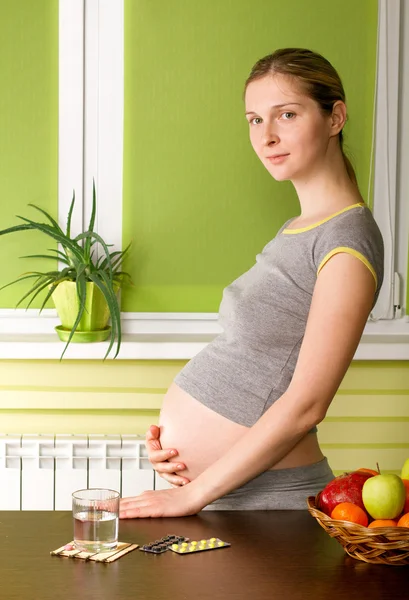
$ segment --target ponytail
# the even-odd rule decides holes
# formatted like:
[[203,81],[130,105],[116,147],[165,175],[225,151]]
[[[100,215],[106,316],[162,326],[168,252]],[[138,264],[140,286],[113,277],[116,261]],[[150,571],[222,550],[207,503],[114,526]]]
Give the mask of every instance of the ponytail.
[[356,174],[351,162],[347,156],[346,155],[343,148],[343,133],[341,130],[339,134],[339,139],[340,147],[342,155],[347,172],[348,175],[350,179],[358,189],[359,190]]
[[346,169],[349,177],[352,182],[358,187],[358,184],[356,176],[355,171],[350,161],[346,155],[345,154],[343,150],[341,150]]

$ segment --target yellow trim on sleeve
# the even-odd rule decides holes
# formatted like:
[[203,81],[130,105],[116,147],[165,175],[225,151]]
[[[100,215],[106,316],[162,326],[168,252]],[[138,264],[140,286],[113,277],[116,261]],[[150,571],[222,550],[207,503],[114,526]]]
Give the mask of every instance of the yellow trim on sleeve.
[[357,203],[350,205],[339,211],[331,215],[320,221],[308,226],[301,228],[295,229],[285,228],[281,233],[288,234],[295,234],[307,231],[312,229],[328,221],[334,217],[339,215],[353,208],[360,206],[366,206],[363,202],[361,203]]
[[376,287],[377,287],[378,283],[376,272],[366,257],[359,252],[354,249],[347,247],[337,247],[329,252],[323,259],[320,264],[317,271],[317,277],[323,267],[333,255],[340,253],[347,253],[352,255],[359,259],[370,271],[374,278]]

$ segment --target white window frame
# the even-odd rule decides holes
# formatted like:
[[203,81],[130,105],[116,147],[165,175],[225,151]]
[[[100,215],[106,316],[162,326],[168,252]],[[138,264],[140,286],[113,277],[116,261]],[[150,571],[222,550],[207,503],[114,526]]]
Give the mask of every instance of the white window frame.
[[[76,207],[73,218],[73,231],[81,231],[88,221],[92,199],[92,182],[95,178],[98,200],[96,228],[102,237],[112,242],[116,249],[121,249],[122,239],[123,120],[124,112],[124,0],[59,0],[59,197],[58,212],[61,222],[65,223],[74,188],[76,197]],[[409,185],[405,177],[409,163],[409,143],[399,131],[409,130],[409,119],[402,107],[409,103],[409,59],[409,19],[409,8],[399,0],[378,0],[379,8],[374,156],[374,214],[383,234],[386,252],[391,259],[385,263],[385,279],[378,302],[365,329],[354,359],[409,359],[409,318],[399,315],[399,306],[403,308],[407,275],[409,209],[403,199],[408,196]],[[217,313],[122,313],[124,339],[119,358],[191,358],[220,332]],[[1,310],[0,315],[0,358],[59,358],[61,345],[52,330],[59,322],[54,310],[45,310],[41,317],[36,310]],[[65,358],[102,358],[106,350],[105,344],[92,345],[70,344]],[[397,272],[401,274],[400,290],[395,284]]]
[[59,67],[60,71],[59,94],[59,218],[65,223],[75,187],[76,203],[73,225],[73,232],[81,233],[89,220],[91,211],[93,180],[96,186],[98,207],[95,227],[102,238],[110,241],[116,249],[120,249],[122,241],[122,188],[124,85],[124,0],[59,0],[60,12],[59,40]]
[[400,47],[403,41],[400,36],[401,12],[400,0],[378,0],[378,32],[374,122],[373,136],[375,153],[374,160],[374,192],[373,213],[382,231],[385,248],[384,280],[372,318],[378,320],[394,319],[399,316],[396,312],[401,303],[395,296],[400,296],[396,276],[398,259],[402,262],[404,257],[399,255],[399,248],[396,242],[396,217],[399,201],[397,193],[398,147],[399,74]]

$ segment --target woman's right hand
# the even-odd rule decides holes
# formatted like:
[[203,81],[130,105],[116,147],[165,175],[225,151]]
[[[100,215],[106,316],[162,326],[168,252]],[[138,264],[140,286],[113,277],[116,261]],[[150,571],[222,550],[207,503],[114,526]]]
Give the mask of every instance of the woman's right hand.
[[148,453],[148,457],[155,471],[164,479],[174,486],[182,486],[191,481],[185,477],[178,475],[177,472],[186,469],[186,464],[175,462],[169,462],[169,459],[177,456],[178,452],[176,449],[162,449],[160,441],[160,431],[159,427],[155,425],[151,425],[146,434],[146,446]]

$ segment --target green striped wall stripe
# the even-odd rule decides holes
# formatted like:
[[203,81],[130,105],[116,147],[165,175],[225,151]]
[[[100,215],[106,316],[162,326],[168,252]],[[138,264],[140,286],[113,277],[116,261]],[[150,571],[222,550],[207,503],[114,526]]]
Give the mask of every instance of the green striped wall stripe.
[[[174,377],[182,368],[186,361],[100,361],[89,360],[83,361],[36,361],[2,360],[0,364],[0,380],[3,387],[12,386],[21,380],[21,373],[24,368],[24,385],[46,387],[63,385],[69,387],[87,387],[94,381],[98,387],[129,387],[162,388],[167,387]],[[375,361],[371,364],[353,363],[342,381],[338,395],[409,395],[409,363],[390,361]]]
[[385,361],[387,366],[381,365],[383,364],[377,361],[372,366],[363,366],[360,368],[356,365],[348,370],[341,385],[341,389],[352,389],[352,390],[369,388],[379,390],[401,389],[405,390],[409,389],[409,371],[408,364],[401,366],[395,366],[394,362]]
[[[383,474],[395,474],[400,476],[400,470],[386,470],[385,469],[381,470],[382,475]],[[340,470],[332,469],[333,472],[335,476],[341,475],[345,473],[345,470]]]
[[374,443],[378,447],[383,443],[404,444],[409,443],[409,422],[400,421],[392,422],[350,422],[345,424],[324,422],[318,427],[318,437],[321,444],[332,443],[354,444],[356,447],[363,444]]
[[97,410],[85,410],[80,412],[76,410],[53,411],[49,410],[5,410],[0,412],[1,428],[1,433],[32,433],[53,434],[57,433],[68,434],[87,434],[91,433],[116,434],[137,434],[144,435],[150,425],[158,423],[159,410],[129,411]]
[[409,456],[409,447],[403,448],[397,448],[391,447],[385,448],[374,445],[371,447],[362,448],[352,447],[329,448],[325,447],[322,448],[324,454],[327,458],[332,469],[338,471],[351,471],[362,467],[376,469],[376,463],[378,463],[381,471],[395,471],[399,473],[405,461]]
[[[95,386],[78,385],[75,381],[59,385],[53,385],[44,380],[42,385],[37,384],[25,385],[19,385],[11,383],[6,385],[3,382],[0,386],[0,391],[11,390],[34,391],[40,390],[55,391],[66,391],[70,390],[79,391],[108,391],[112,393],[134,392],[153,393],[166,393],[168,385],[160,388],[150,387],[133,387],[129,381],[129,385],[117,386]],[[343,402],[352,396],[356,403],[356,396],[359,396],[359,403],[366,401],[373,401],[373,396],[402,396],[402,399],[409,404],[409,390],[370,390],[366,389],[358,390],[344,389],[337,392],[336,397],[341,397]]]
[[[386,422],[392,422],[397,423],[402,422],[409,422],[409,417],[405,416],[387,417],[383,416],[379,417],[364,416],[360,417],[326,417],[324,423],[348,423],[352,422],[365,423],[377,422],[381,423]],[[320,423],[319,427],[322,425]]]
[[363,417],[409,417],[409,397],[404,394],[391,395],[386,393],[375,395],[353,395],[355,394],[341,395],[337,394],[330,406],[327,412],[327,418],[338,417],[350,417],[354,418]]
[[127,388],[166,389],[186,361],[95,361],[91,360],[77,361],[70,361],[0,361],[0,381],[3,388],[18,385],[23,381],[25,386],[44,389],[63,386],[70,389],[94,386],[98,388]]
[[[31,408],[35,405],[39,408],[87,408],[142,409],[160,408],[164,396],[166,392],[166,387],[105,387],[101,386],[89,387],[83,386],[73,387],[52,385],[48,387],[34,386],[4,386],[0,386],[0,408]],[[394,422],[407,421],[409,417],[409,399],[405,396],[397,396],[379,395],[375,397],[337,396],[329,408],[325,423],[372,422]]]
[[367,389],[369,388],[361,389],[341,388],[337,391],[337,395],[341,396],[348,395],[366,395],[370,396],[385,395],[385,394],[390,395],[405,395],[409,396],[409,389]]
[[74,393],[108,393],[113,395],[116,394],[150,394],[155,395],[159,394],[163,395],[167,392],[167,387],[161,388],[124,387],[92,386],[78,386],[74,387],[70,386],[20,386],[22,385],[6,386],[0,385],[0,393],[5,391],[26,392],[34,392],[59,393],[67,392]]
[[117,411],[121,410],[125,411],[138,409],[149,410],[156,410],[160,409],[163,399],[163,394],[141,393],[130,393],[125,390],[119,394],[99,391],[80,392],[72,391],[61,392],[39,391],[30,392],[24,391],[16,391],[0,392],[0,409],[50,409],[57,410],[74,409],[78,410],[91,409],[95,410],[102,409],[111,409]]
[[323,449],[340,450],[338,449],[353,450],[365,450],[382,449],[386,450],[395,449],[409,449],[409,443],[345,443],[322,443],[321,446]]

